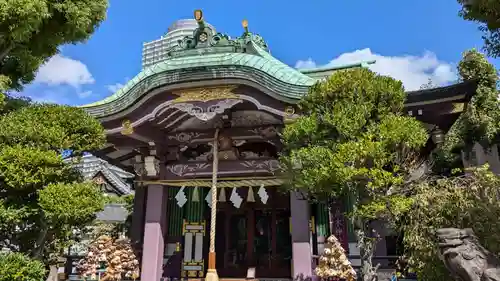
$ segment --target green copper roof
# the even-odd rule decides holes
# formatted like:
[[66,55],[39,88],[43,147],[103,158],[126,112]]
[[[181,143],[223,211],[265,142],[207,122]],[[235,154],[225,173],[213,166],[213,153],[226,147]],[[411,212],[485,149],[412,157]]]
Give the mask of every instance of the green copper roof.
[[[300,86],[310,86],[314,84],[315,79],[303,74],[297,70],[279,61],[263,50],[258,46],[254,46],[259,55],[244,53],[221,53],[203,54],[203,52],[196,56],[180,57],[167,60],[154,65],[142,71],[125,85],[125,86],[112,95],[100,101],[86,105],[82,107],[89,107],[109,103],[118,98],[125,95],[136,85],[142,81],[159,73],[176,70],[192,68],[205,67],[238,66],[243,66],[264,72],[269,75],[285,83]],[[283,93],[289,98],[295,99],[301,97],[290,93]]]
[[125,109],[130,106],[152,89],[177,83],[224,78],[242,79],[257,83],[270,90],[268,94],[277,99],[293,102],[301,98],[317,80],[324,77],[331,69],[306,70],[302,72],[279,61],[270,54],[267,44],[261,36],[245,31],[241,37],[233,39],[224,34],[218,33],[214,34],[214,29],[206,25],[203,21],[199,21],[197,29],[193,31],[193,36],[186,36],[175,45],[166,51],[167,56],[165,60],[144,69],[123,87],[112,95],[100,101],[82,106],[92,115],[96,117],[101,117],[114,114]]

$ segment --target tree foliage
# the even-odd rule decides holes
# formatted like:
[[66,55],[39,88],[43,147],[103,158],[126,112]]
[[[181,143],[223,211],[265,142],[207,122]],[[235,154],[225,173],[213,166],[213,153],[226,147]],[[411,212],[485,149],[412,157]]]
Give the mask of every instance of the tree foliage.
[[498,73],[494,66],[480,53],[474,48],[463,53],[462,59],[458,66],[458,71],[461,81],[475,81],[477,84],[477,89],[465,112],[459,118],[452,127],[446,136],[444,144],[436,152],[436,164],[434,168],[435,172],[449,174],[453,168],[461,168],[462,164],[461,151],[470,151],[475,143],[479,143],[487,148],[493,143],[497,141],[500,133],[500,102],[498,99]]
[[412,186],[413,195],[410,197],[412,202],[407,211],[397,218],[397,225],[399,230],[404,232],[404,244],[409,264],[418,275],[420,280],[426,281],[437,280],[453,280],[439,257],[438,244],[435,233],[436,229],[445,227],[472,228],[477,235],[482,245],[494,253],[500,253],[500,237],[496,234],[500,229],[500,223],[497,219],[500,215],[500,202],[498,198],[500,191],[500,178],[485,167],[471,169],[464,175],[453,177],[442,177],[436,176]]
[[[292,190],[302,191],[315,198],[345,198],[353,194],[357,195],[353,217],[357,227],[363,232],[365,238],[370,238],[372,234],[367,222],[385,213],[387,204],[391,204],[392,208],[399,206],[405,210],[408,203],[405,198],[398,195],[392,195],[393,189],[404,184],[414,169],[420,165],[419,151],[429,136],[418,120],[402,115],[406,95],[402,83],[389,77],[379,75],[365,68],[337,72],[324,81],[316,83],[299,103],[299,108],[302,114],[294,123],[286,125],[282,133],[282,139],[284,146],[283,154],[280,159],[288,182],[287,187]],[[372,269],[365,266],[367,271],[363,273],[366,281],[374,278]]]
[[354,192],[373,198],[384,195],[390,187],[402,183],[409,172],[405,170],[409,161],[413,161],[418,150],[426,141],[428,137],[426,131],[416,119],[401,115],[406,95],[400,81],[374,73],[366,68],[359,69],[336,72],[324,82],[319,82],[312,87],[309,93],[299,104],[302,115],[293,123],[285,127],[282,135],[284,146],[284,152],[281,161],[290,180],[289,187],[317,196],[333,197],[344,196]]
[[479,24],[479,29],[483,32],[484,46],[485,49],[488,54],[493,57],[500,57],[500,21],[498,20],[500,17],[500,4],[498,1],[484,0],[457,0],[462,7],[462,8],[459,14],[464,20],[475,22]]
[[0,143],[8,145],[20,145],[28,147],[36,147],[43,150],[47,150],[59,152],[63,150],[70,150],[77,155],[85,151],[96,149],[103,144],[105,140],[102,127],[99,122],[82,110],[67,106],[52,105],[48,104],[46,105],[40,105],[23,108],[11,114],[7,114],[1,118],[0,127]]
[[20,109],[29,105],[33,103],[32,102],[30,98],[26,97],[14,97],[10,95],[6,94],[7,95],[3,95],[3,105],[0,105],[0,114],[5,114],[12,111]]
[[39,261],[35,261],[31,259],[27,256],[23,254],[17,253],[2,253],[0,256],[0,281],[40,281],[44,279],[45,273],[45,269],[44,264]]
[[84,227],[93,221],[96,213],[103,209],[104,197],[97,185],[89,182],[84,182],[80,174],[68,163],[64,161],[61,152],[67,149],[73,150],[76,154],[102,146],[104,142],[104,132],[99,122],[85,113],[82,109],[55,105],[30,104],[0,115],[0,244],[15,251],[19,251],[50,264],[55,261],[61,250],[72,242],[73,230]]
[[56,54],[59,46],[65,44],[74,44],[86,40],[105,18],[108,4],[108,0],[71,0],[67,1],[45,0],[7,0],[0,3],[0,75],[9,78],[8,88],[20,89],[22,85],[32,81],[39,66],[50,57]]
[[[16,254],[0,257],[0,280],[40,281],[45,273],[36,262],[30,261],[28,257],[42,260],[47,265],[53,265],[56,258],[72,240],[74,228],[83,228],[92,221],[96,212],[103,208],[104,199],[98,187],[91,183],[83,182],[80,174],[71,168],[71,163],[64,163],[61,153],[66,150],[72,150],[77,156],[87,150],[99,148],[104,142],[104,134],[99,122],[80,109],[63,106],[32,104],[29,99],[17,98],[6,95],[9,90],[20,90],[23,85],[32,81],[39,66],[56,53],[60,45],[77,43],[88,39],[105,17],[109,0],[7,0],[0,3],[0,246],[26,254],[26,257]],[[51,266],[51,274],[58,272]],[[6,263],[12,263],[15,268],[10,268]]]
[[474,144],[479,143],[487,148],[498,140],[500,129],[499,103],[497,99],[497,87],[498,75],[495,69],[484,56],[475,50],[465,51],[457,69],[462,81],[475,81],[477,85],[476,93],[466,110],[452,127],[446,137],[443,145],[436,150],[434,174],[420,182],[414,183],[404,188],[399,194],[407,202],[406,206],[400,206],[399,212],[393,212],[387,218],[395,228],[404,234],[404,245],[409,264],[418,274],[420,280],[452,280],[439,258],[435,230],[448,227],[473,228],[484,246],[496,254],[500,251],[498,238],[495,234],[500,228],[498,221],[500,210],[498,200],[500,178],[489,171],[487,166],[467,170],[463,173],[452,173],[452,169],[463,171],[461,152],[470,150]]

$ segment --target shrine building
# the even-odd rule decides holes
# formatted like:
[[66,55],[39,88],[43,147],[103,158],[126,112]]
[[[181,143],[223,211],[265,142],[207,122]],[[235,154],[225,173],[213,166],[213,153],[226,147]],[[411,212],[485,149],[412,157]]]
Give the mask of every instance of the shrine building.
[[[91,153],[108,162],[136,175],[132,238],[138,244],[142,262],[141,281],[157,281],[161,278],[205,278],[208,269],[216,270],[220,279],[243,279],[247,278],[291,280],[299,276],[309,277],[313,275],[314,256],[321,252],[324,239],[330,233],[329,220],[335,221],[334,233],[343,243],[350,255],[356,255],[352,230],[343,216],[348,204],[342,201],[335,205],[334,217],[330,217],[326,205],[313,204],[294,194],[288,194],[277,188],[284,182],[278,177],[280,142],[278,133],[283,126],[298,116],[295,105],[314,83],[340,70],[367,66],[371,61],[337,67],[297,70],[281,62],[272,56],[264,38],[250,31],[247,22],[243,20],[243,34],[235,39],[219,32],[204,20],[200,11],[195,11],[195,19],[177,21],[161,39],[144,44],[143,70],[114,94],[100,101],[83,106],[88,113],[100,120],[106,131],[107,147]],[[429,140],[425,149],[429,151],[436,145],[464,109],[475,91],[475,83],[463,82],[445,87],[409,92],[404,112],[422,121],[429,131]],[[210,249],[210,232],[214,238],[215,247]],[[211,224],[213,202],[216,222]],[[214,184],[217,192],[212,194]]]

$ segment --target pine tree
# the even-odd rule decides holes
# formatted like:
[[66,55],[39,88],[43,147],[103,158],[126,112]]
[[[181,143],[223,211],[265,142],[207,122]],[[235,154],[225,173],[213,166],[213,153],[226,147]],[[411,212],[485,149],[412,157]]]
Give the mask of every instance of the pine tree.
[[318,266],[315,270],[316,276],[323,278],[333,278],[344,279],[347,281],[353,281],[357,279],[356,273],[346,256],[345,251],[340,243],[337,238],[332,234],[327,240],[326,246],[323,253],[320,257]]

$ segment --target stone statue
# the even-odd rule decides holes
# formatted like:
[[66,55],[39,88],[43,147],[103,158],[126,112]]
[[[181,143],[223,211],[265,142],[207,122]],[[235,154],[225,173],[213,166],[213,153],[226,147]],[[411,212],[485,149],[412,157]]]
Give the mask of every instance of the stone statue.
[[472,229],[443,228],[438,230],[436,234],[439,241],[439,247],[442,258],[446,267],[450,272],[451,276],[458,281],[500,281],[500,260],[493,254],[480,245]]

